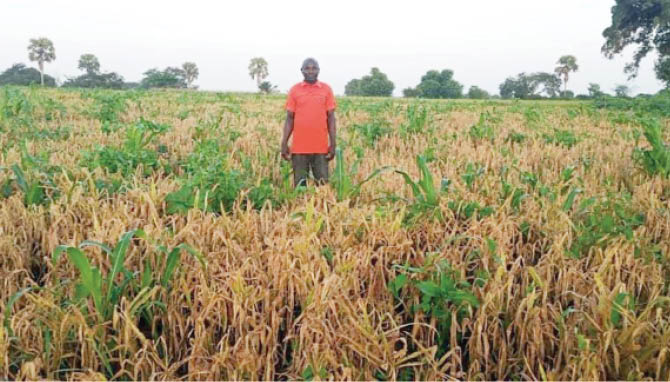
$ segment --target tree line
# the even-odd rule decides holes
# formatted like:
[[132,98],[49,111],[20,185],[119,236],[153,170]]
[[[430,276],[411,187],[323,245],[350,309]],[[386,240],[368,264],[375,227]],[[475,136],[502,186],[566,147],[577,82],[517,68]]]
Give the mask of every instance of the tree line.
[[[197,89],[193,82],[199,77],[199,70],[195,62],[185,62],[179,67],[169,66],[161,70],[157,68],[150,69],[143,73],[143,77],[140,82],[126,82],[122,76],[115,72],[102,72],[99,59],[95,55],[89,53],[80,55],[77,68],[84,73],[67,79],[59,86],[66,87],[123,89],[138,88],[174,88]],[[52,87],[57,86],[57,81],[51,76],[45,74],[45,64],[52,62],[56,59],[54,43],[46,37],[31,39],[28,48],[30,61],[37,62],[39,70],[27,67],[24,63],[16,63],[0,74],[0,85],[27,85],[39,84]],[[269,74],[267,61],[261,57],[256,57],[251,59],[248,69],[251,78],[256,80],[259,91],[269,93],[277,90],[276,86],[265,80]]]
[[[60,86],[65,87],[94,88],[126,89],[131,88],[161,88],[165,87],[178,88],[198,88],[193,84],[200,74],[197,65],[192,62],[185,62],[179,67],[167,67],[161,71],[155,67],[144,72],[141,82],[126,82],[122,76],[115,72],[101,72],[101,65],[99,60],[95,55],[88,53],[81,55],[78,61],[78,69],[82,71],[80,75],[66,79]],[[0,74],[0,85],[30,85],[39,83],[43,86],[57,86],[56,79],[44,73],[44,65],[56,60],[55,48],[53,42],[47,38],[42,38],[31,39],[28,48],[30,61],[37,62],[39,70],[27,67],[24,63],[16,63]]]
[[[415,98],[459,98],[486,99],[494,97],[527,99],[542,98],[573,98],[575,94],[567,89],[567,85],[570,73],[578,71],[577,59],[571,55],[561,56],[553,73],[541,72],[529,74],[523,73],[506,79],[499,87],[500,95],[492,95],[474,84],[464,94],[464,86],[454,78],[454,73],[451,69],[435,70],[430,70],[422,76],[418,85],[403,90],[403,96]],[[345,94],[351,96],[391,96],[395,87],[393,82],[376,67],[371,69],[370,74],[358,79],[350,80],[345,87]],[[601,91],[599,95],[605,94]]]
[[[629,46],[637,46],[632,60],[623,70],[632,78],[636,76],[642,59],[652,52],[659,54],[654,66],[655,75],[670,90],[670,6],[668,0],[616,0],[612,10],[612,24],[603,31],[605,42],[600,51],[610,60]],[[404,97],[435,98],[463,98],[484,99],[493,97],[526,99],[541,98],[572,98],[576,95],[567,88],[570,74],[579,70],[576,57],[568,54],[560,57],[553,72],[523,72],[505,79],[499,86],[499,95],[493,95],[473,84],[465,94],[463,85],[455,80],[453,70],[430,70],[423,75],[418,85],[403,90]],[[80,57],[78,68],[84,72],[80,75],[66,80],[61,86],[68,87],[134,88],[132,87],[153,88],[169,87],[176,88],[197,88],[194,83],[200,73],[195,63],[187,62],[179,67],[167,67],[162,70],[155,68],[147,70],[139,83],[125,82],[122,76],[114,72],[101,72],[98,58],[92,54],[84,54]],[[30,85],[38,82],[45,86],[56,86],[56,79],[44,73],[44,65],[56,59],[54,44],[48,39],[43,37],[31,40],[28,48],[30,60],[38,63],[38,70],[20,63],[12,66],[0,74],[0,84]],[[353,96],[391,96],[396,85],[379,68],[373,67],[368,75],[349,81],[345,87],[345,94]],[[259,91],[269,93],[277,90],[276,86],[265,80],[268,76],[268,63],[261,57],[251,58],[248,70],[251,78],[255,80]],[[598,84],[590,83],[587,94],[580,94],[577,98],[592,98],[605,95]],[[616,96],[627,96],[630,89],[625,85],[619,85],[613,90]]]

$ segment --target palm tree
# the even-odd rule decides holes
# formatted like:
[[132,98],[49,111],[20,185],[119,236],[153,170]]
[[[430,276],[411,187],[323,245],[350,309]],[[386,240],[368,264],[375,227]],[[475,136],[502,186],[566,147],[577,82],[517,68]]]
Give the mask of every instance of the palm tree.
[[182,65],[182,69],[184,73],[184,77],[188,88],[191,88],[192,83],[196,80],[199,75],[199,71],[197,66],[195,63],[191,62],[186,62]]
[[567,84],[569,77],[569,72],[576,72],[579,68],[576,62],[576,57],[571,55],[563,55],[557,62],[558,66],[555,68],[555,73],[560,76],[563,76],[564,86],[564,92],[567,91]]
[[53,45],[52,41],[46,38],[42,37],[37,39],[30,39],[30,45],[28,46],[29,54],[29,59],[32,61],[36,61],[38,62],[41,80],[41,85],[44,86],[44,63],[53,61],[56,58],[55,53],[55,49]]
[[257,85],[260,89],[261,81],[264,79],[268,76],[268,65],[265,59],[261,57],[257,57],[251,59],[248,69],[249,69],[249,73],[252,79],[256,79]]

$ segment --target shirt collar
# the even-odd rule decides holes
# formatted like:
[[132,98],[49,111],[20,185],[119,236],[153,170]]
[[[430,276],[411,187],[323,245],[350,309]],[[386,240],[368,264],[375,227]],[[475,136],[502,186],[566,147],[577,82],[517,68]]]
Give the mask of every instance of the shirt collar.
[[323,87],[321,82],[317,80],[314,85],[307,83],[309,82],[303,81],[301,82],[301,86],[305,87],[306,86],[315,86],[319,88]]

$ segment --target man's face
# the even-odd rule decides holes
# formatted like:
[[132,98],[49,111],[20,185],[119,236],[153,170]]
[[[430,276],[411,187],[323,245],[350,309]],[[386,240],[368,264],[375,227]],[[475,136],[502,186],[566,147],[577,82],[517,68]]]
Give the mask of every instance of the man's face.
[[314,83],[317,81],[318,75],[320,70],[318,64],[316,64],[312,62],[307,62],[301,69],[301,71],[304,77],[304,81],[308,82],[309,83]]

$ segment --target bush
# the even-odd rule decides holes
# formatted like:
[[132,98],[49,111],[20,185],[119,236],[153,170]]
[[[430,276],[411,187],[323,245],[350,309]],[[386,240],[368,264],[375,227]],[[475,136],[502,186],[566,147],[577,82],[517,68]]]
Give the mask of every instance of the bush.
[[277,91],[277,86],[268,81],[262,81],[258,87],[260,92],[264,93],[269,94]]
[[186,88],[187,84],[185,78],[185,73],[181,68],[168,67],[165,70],[161,71],[157,69],[151,69],[145,72],[142,80],[140,86],[144,88]]
[[125,88],[123,77],[116,73],[113,72],[109,73],[87,73],[77,77],[69,79],[61,86],[63,87],[93,88],[99,88],[120,89]]
[[[21,85],[26,86],[34,84],[39,85],[40,83],[40,72],[36,69],[27,67],[21,63],[17,63],[12,66],[0,74],[0,85]],[[45,74],[44,77],[44,82],[45,86],[55,87],[56,83],[54,78]]]
[[468,92],[467,97],[471,99],[488,99],[490,96],[488,92],[482,89],[477,86],[471,86]]
[[594,106],[598,108],[602,108],[625,111],[632,111],[644,113],[649,113],[653,115],[665,117],[670,116],[670,91],[660,91],[657,95],[647,98],[629,98],[605,96],[597,98],[594,102]]

